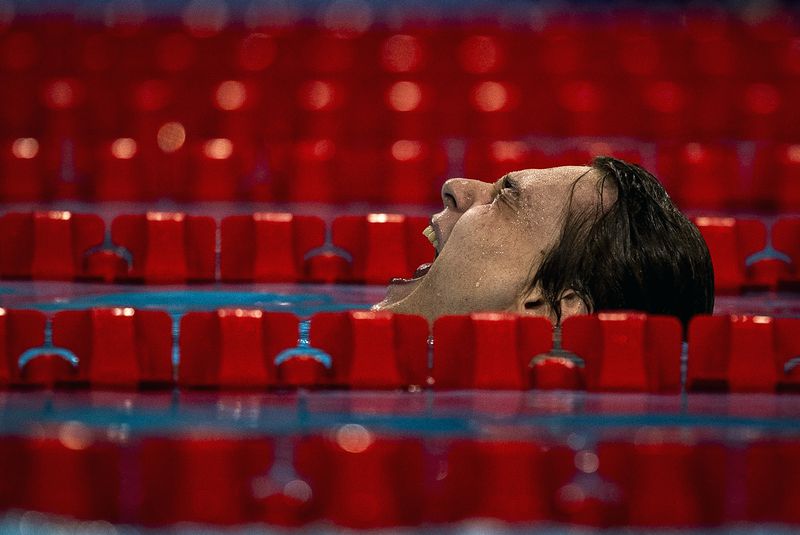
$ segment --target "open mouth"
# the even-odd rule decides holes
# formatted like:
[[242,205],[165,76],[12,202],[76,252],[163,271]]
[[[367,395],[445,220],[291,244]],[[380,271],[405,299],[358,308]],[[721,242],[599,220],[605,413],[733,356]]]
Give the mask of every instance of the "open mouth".
[[[433,265],[433,263],[424,263],[417,267],[412,277],[408,279],[400,278],[392,279],[391,284],[400,284],[409,283],[417,281],[425,276]],[[431,243],[435,250],[435,259],[439,254],[439,246],[438,233],[434,230],[433,226],[430,225],[424,229],[422,233]]]

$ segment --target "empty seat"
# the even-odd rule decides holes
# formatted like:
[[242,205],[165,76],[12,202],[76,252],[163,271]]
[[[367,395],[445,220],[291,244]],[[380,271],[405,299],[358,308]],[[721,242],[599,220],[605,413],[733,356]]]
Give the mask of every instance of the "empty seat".
[[243,141],[234,142],[227,138],[212,138],[194,144],[191,148],[191,158],[189,172],[190,179],[180,198],[192,201],[232,201],[242,197],[246,189],[246,179],[255,169],[255,157],[253,148]]
[[764,249],[767,245],[767,232],[764,223],[755,219],[736,219],[728,217],[697,217],[692,220],[700,231],[709,249],[714,270],[715,289],[719,293],[727,294],[740,292],[745,288],[762,286],[769,281],[758,281],[758,271],[749,268],[746,264],[748,257]]
[[50,192],[44,175],[45,171],[44,161],[39,142],[36,138],[28,137],[21,137],[3,143],[2,154],[0,161],[0,200],[6,202],[39,201],[49,198]]
[[728,145],[690,143],[676,145],[668,144],[658,147],[657,160],[658,176],[663,179],[667,189],[681,209],[721,209],[740,208],[746,205],[748,201],[744,198],[745,190],[743,184],[741,167],[735,147]]
[[90,249],[103,243],[105,231],[104,221],[96,214],[76,214],[66,211],[41,211],[25,213],[6,213],[0,217],[0,278],[28,278],[50,280],[73,280],[92,276],[88,269],[85,256]]
[[698,316],[690,323],[687,390],[728,390],[734,392],[774,392],[779,389],[796,389],[800,384],[800,370],[796,369],[796,358],[800,352],[800,337],[796,335],[799,324],[798,319],[758,316]]
[[[478,313],[465,316],[445,316],[436,320],[433,331],[434,339],[433,381],[436,388],[526,389],[536,387],[532,370],[536,357],[546,357],[552,347],[552,327],[548,319],[496,313]],[[563,387],[572,386],[566,383]]]
[[595,315],[570,317],[563,321],[562,342],[563,348],[581,358],[585,366],[586,389],[596,391],[632,391],[662,393],[676,393],[680,391],[681,383],[680,368],[682,329],[680,322],[675,317],[659,316],[649,316],[640,313],[606,312]]
[[750,522],[791,524],[796,525],[800,520],[800,513],[795,505],[800,497],[795,483],[800,475],[800,445],[795,439],[762,439],[746,446],[746,453],[744,481],[746,486],[745,501],[741,515]]
[[69,349],[78,359],[78,365],[72,376],[66,379],[71,383],[88,384],[93,387],[110,387],[167,386],[173,382],[172,350],[172,320],[166,312],[154,310],[135,310],[131,308],[96,308],[83,311],[61,311],[54,316],[52,326],[54,346]]
[[[119,446],[109,441],[87,426],[78,422],[64,422],[56,425],[56,430],[39,437],[24,438],[19,456],[10,472],[13,481],[17,480],[17,508],[84,520],[115,522],[123,522],[120,496],[123,491],[123,451]],[[21,478],[14,478],[14,474],[25,475]]]
[[800,218],[796,217],[786,217],[777,219],[772,228],[772,244],[776,250],[788,256],[789,260],[789,264],[783,263],[779,266],[777,276],[777,284],[779,288],[796,289],[800,284]]
[[430,482],[428,490],[428,514],[430,520],[438,522],[454,522],[475,517],[496,519],[508,522],[533,522],[559,518],[553,497],[574,469],[571,465],[570,451],[565,448],[550,448],[536,440],[492,439],[462,440],[456,439],[449,441],[444,452],[440,454],[440,466],[447,466],[447,475]]
[[386,388],[421,387],[428,384],[428,323],[423,317],[380,312],[352,311],[341,313],[319,313],[312,316],[309,341],[311,345],[324,351],[331,357],[331,372],[328,381],[330,385],[357,388]]
[[279,213],[256,213],[252,215],[230,216],[223,219],[221,225],[221,243],[220,272],[221,280],[232,282],[250,281],[265,282],[288,281],[294,282],[308,280],[310,275],[305,258],[310,251],[323,245],[325,240],[325,223],[317,216],[308,216]]
[[753,166],[753,182],[749,194],[753,202],[753,207],[765,210],[775,210],[787,212],[800,210],[800,144],[766,144],[757,148]]
[[432,261],[434,249],[422,232],[428,224],[428,218],[388,214],[370,214],[366,216],[341,216],[335,219],[332,225],[332,243],[352,255],[352,263],[348,273],[344,275],[343,281],[373,284],[384,284],[396,277],[411,277],[419,265]]
[[420,525],[424,518],[424,449],[420,440],[411,438],[389,438],[377,436],[370,430],[358,424],[346,424],[337,427],[329,437],[308,437],[297,446],[297,472],[308,482],[313,493],[314,506],[322,517],[339,526],[362,529]]
[[298,341],[298,320],[293,314],[244,309],[220,309],[213,312],[189,312],[180,319],[180,361],[178,371],[178,384],[189,387],[238,388],[264,388],[282,385],[276,358],[282,351],[295,347]]
[[117,138],[110,141],[102,143],[95,149],[96,168],[93,177],[89,199],[96,201],[135,201],[144,200],[149,193],[149,185],[145,175],[146,171],[142,157],[141,148],[138,142],[132,138]]
[[192,522],[221,525],[235,525],[254,522],[262,518],[264,506],[260,501],[263,488],[270,486],[269,470],[273,462],[273,447],[270,439],[234,437],[214,433],[195,437],[149,437],[143,440],[135,452],[138,463],[131,486],[135,497],[133,516],[144,525],[160,526],[182,522]]
[[111,234],[114,243],[128,250],[132,258],[132,264],[127,273],[121,273],[118,279],[152,283],[202,282],[215,280],[215,255],[216,223],[212,217],[187,215],[182,213],[149,212],[143,215],[119,215],[112,221]]
[[46,317],[42,312],[31,310],[8,310],[0,307],[0,386],[25,384],[27,377],[20,368],[19,363],[20,358],[28,350],[40,347],[44,344],[45,336]]
[[725,448],[723,444],[706,442],[687,442],[659,431],[650,432],[644,428],[637,431],[637,440],[630,442],[603,442],[597,447],[598,474],[613,486],[617,502],[621,505],[618,520],[621,525],[653,528],[703,526],[716,526],[724,521],[728,512],[726,508],[728,468]]

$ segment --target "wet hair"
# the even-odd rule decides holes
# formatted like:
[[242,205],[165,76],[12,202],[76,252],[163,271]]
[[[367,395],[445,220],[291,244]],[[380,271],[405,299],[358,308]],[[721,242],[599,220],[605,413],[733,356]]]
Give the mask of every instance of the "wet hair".
[[[573,206],[574,191],[580,177],[573,183],[560,238],[546,254],[532,279],[531,288],[539,286],[543,299],[550,307],[560,323],[561,316],[560,300],[566,291],[573,290],[593,312],[608,310],[632,310],[677,316],[685,327],[692,315],[712,312],[714,304],[714,277],[709,251],[697,228],[676,208],[664,188],[654,176],[641,167],[610,157],[596,157],[590,166],[602,176],[597,185],[601,202],[578,209]],[[616,191],[616,200],[609,205],[602,200],[608,180]]]

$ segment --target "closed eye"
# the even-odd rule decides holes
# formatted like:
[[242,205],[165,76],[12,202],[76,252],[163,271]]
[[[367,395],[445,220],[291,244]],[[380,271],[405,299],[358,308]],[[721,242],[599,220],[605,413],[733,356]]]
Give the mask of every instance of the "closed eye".
[[524,308],[527,310],[535,310],[540,308],[545,305],[545,304],[544,300],[540,298],[541,299],[536,299],[525,303]]

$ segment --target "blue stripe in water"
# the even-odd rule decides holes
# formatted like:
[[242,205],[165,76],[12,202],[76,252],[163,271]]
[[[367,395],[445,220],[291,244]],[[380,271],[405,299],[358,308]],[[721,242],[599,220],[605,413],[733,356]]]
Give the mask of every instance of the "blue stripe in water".
[[368,304],[339,303],[330,295],[311,293],[293,294],[254,292],[187,290],[185,291],[154,291],[130,292],[83,296],[63,299],[56,303],[32,303],[30,308],[46,311],[54,311],[98,307],[121,306],[137,308],[162,309],[174,315],[183,313],[190,310],[209,310],[228,307],[237,307],[256,308],[269,311],[280,311],[291,312],[299,316],[306,316],[323,311],[337,311],[370,308]]

